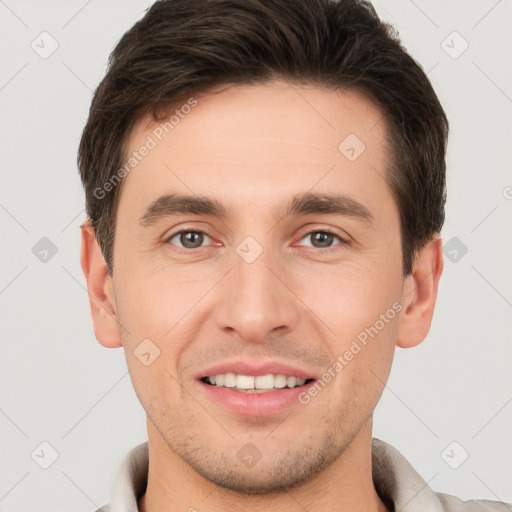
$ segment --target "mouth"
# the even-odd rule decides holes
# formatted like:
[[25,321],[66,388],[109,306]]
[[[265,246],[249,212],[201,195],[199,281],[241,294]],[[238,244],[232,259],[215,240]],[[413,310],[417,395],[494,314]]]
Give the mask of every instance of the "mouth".
[[234,391],[244,393],[264,393],[275,392],[279,390],[300,388],[305,386],[314,381],[314,379],[301,378],[291,375],[279,374],[251,375],[247,375],[231,373],[219,373],[219,374],[207,376],[200,379],[205,384],[212,386],[224,388],[228,388]]
[[300,406],[304,410],[299,400],[300,395],[316,382],[316,378],[312,374],[297,367],[274,361],[261,362],[237,360],[216,365],[204,370],[196,377],[200,390],[213,405],[220,406],[222,410],[244,416],[271,416],[284,413],[296,406]]

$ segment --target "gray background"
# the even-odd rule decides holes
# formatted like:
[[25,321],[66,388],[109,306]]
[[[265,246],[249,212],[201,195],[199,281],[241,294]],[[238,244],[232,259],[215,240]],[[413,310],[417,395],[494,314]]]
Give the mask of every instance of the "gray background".
[[[123,454],[146,438],[144,412],[132,389],[122,349],[106,350],[94,338],[85,283],[79,263],[79,226],[84,218],[84,197],[76,166],[77,144],[86,119],[92,92],[105,72],[107,58],[116,41],[140,17],[151,2],[108,0],[28,1],[0,0],[1,60],[0,92],[1,112],[1,160],[0,219],[1,225],[0,306],[1,310],[0,403],[1,452],[0,511],[91,511],[108,500],[110,487]],[[427,71],[452,122],[448,159],[448,189],[447,220],[443,231],[446,259],[433,326],[427,340],[417,348],[397,351],[391,375],[375,415],[375,435],[398,448],[435,490],[458,495],[466,500],[472,497],[512,501],[511,273],[512,141],[511,1],[477,0],[380,0],[375,3],[380,14],[397,26],[405,46]],[[52,49],[53,39],[59,46],[47,59],[39,55]],[[46,470],[41,467],[51,463],[54,449],[59,456]]]

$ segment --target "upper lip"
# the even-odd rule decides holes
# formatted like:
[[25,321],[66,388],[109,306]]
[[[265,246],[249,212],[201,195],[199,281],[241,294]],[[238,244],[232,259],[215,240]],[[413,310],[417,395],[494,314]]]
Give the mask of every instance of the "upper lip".
[[253,360],[246,360],[239,359],[216,363],[201,371],[195,378],[200,379],[206,377],[221,374],[232,373],[240,375],[255,376],[260,376],[270,374],[292,376],[305,379],[316,379],[312,372],[295,365],[278,361],[264,360],[259,361]]

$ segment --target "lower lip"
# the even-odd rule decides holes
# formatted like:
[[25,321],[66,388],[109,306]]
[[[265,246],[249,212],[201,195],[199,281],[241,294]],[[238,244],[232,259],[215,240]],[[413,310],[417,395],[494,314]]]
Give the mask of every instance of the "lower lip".
[[210,385],[199,381],[200,385],[208,397],[218,402],[225,407],[235,413],[248,416],[271,416],[283,412],[294,404],[300,405],[298,397],[301,393],[305,392],[314,381],[308,384],[294,388],[285,388],[274,391],[262,393],[249,393],[236,391],[231,388]]

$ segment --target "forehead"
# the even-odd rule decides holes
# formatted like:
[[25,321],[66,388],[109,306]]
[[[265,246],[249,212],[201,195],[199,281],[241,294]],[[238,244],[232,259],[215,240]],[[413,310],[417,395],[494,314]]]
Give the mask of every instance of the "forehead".
[[122,195],[136,193],[137,200],[146,204],[164,192],[178,192],[217,197],[229,204],[239,199],[246,206],[251,198],[260,204],[270,201],[278,192],[303,193],[314,188],[326,193],[335,186],[371,198],[370,181],[377,181],[380,188],[387,187],[384,179],[387,161],[386,126],[380,109],[362,94],[355,91],[331,91],[321,88],[297,86],[280,82],[264,85],[231,85],[183,100],[182,104],[175,105],[165,120],[156,122],[150,117],[143,118],[132,131],[127,143],[126,160],[145,146],[152,146],[126,176]]
[[[351,133],[370,143],[382,136],[385,128],[384,117],[380,108],[364,94],[356,90],[337,91],[311,86],[302,86],[276,81],[268,84],[252,85],[226,85],[190,98],[184,97],[174,105],[162,122],[155,122],[151,116],[144,117],[136,126],[128,139],[128,146],[136,146],[147,133],[161,128],[161,137],[172,134],[176,143],[184,144],[188,147],[199,142],[204,146],[210,144],[218,148],[218,153],[228,148],[230,158],[243,139],[245,148],[253,142],[246,135],[259,136],[261,141],[269,142],[274,141],[276,146],[285,145],[288,140],[301,141],[308,147],[314,144],[318,147],[322,138],[325,147],[337,149],[341,137]],[[192,140],[189,136],[192,129],[199,135]],[[230,144],[231,139],[236,140],[238,145]],[[220,138],[223,143],[221,148],[218,144]],[[244,156],[254,157],[252,153]],[[156,139],[162,138],[157,134]]]

